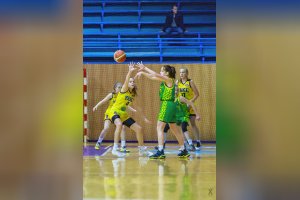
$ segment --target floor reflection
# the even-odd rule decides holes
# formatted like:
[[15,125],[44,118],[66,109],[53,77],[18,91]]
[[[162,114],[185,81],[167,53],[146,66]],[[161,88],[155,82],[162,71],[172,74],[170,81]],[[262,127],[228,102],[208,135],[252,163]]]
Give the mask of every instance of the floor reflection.
[[216,159],[215,154],[206,154],[202,153],[193,153],[190,159],[180,159],[169,154],[165,160],[151,160],[147,157],[140,157],[132,154],[127,157],[121,158],[114,157],[109,154],[102,156],[87,156],[83,158],[84,175],[83,179],[84,183],[84,198],[89,199],[169,199],[173,200],[178,199],[216,199],[215,189],[216,187]]

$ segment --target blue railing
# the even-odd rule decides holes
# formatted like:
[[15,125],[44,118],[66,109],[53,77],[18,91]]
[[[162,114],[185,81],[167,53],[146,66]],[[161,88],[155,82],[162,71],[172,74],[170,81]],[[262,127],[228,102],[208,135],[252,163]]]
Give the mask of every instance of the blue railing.
[[116,50],[121,49],[125,51],[127,55],[127,57],[133,59],[142,57],[147,60],[147,58],[156,58],[160,62],[164,62],[166,57],[173,58],[177,58],[190,59],[191,57],[198,58],[198,62],[205,62],[207,58],[215,58],[215,54],[216,38],[163,38],[159,37],[153,38],[122,38],[120,35],[116,38],[107,38],[103,39],[99,38],[85,38],[83,43],[84,55],[85,60],[88,62],[89,58],[93,58],[93,60],[98,58],[104,62],[108,62],[112,60],[113,54]]

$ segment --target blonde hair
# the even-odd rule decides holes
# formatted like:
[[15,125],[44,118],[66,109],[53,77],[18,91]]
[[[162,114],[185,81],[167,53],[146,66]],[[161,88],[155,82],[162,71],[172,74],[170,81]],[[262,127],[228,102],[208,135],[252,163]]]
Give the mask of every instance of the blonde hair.
[[185,70],[185,71],[188,75],[188,69],[186,67],[182,66],[181,68],[180,66],[180,71],[181,69]]

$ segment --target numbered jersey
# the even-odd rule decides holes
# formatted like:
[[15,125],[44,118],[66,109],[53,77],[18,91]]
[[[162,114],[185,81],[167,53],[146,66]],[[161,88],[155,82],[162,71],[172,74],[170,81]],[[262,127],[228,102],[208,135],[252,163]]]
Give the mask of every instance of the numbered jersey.
[[128,91],[123,93],[121,92],[120,91],[116,99],[116,100],[111,109],[114,110],[119,110],[125,112],[127,108],[127,106],[131,104],[133,102],[134,98],[134,94],[132,94],[128,89]]
[[191,79],[189,79],[184,83],[182,83],[181,80],[178,80],[178,85],[177,83],[178,91],[178,95],[181,96],[182,96],[189,100],[193,98],[194,97],[194,93],[191,87],[190,83]]

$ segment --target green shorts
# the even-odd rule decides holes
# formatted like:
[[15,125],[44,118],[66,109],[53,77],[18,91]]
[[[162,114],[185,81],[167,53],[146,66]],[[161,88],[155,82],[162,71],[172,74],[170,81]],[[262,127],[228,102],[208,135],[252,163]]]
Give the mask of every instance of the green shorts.
[[158,117],[158,120],[167,123],[176,123],[177,121],[176,117],[176,113],[178,108],[176,103],[172,101],[161,101],[161,105],[160,110]]
[[189,110],[188,106],[184,103],[183,104],[178,102],[176,102],[177,106],[177,110],[176,115],[177,123],[180,122],[180,123],[185,122],[189,122],[190,113]]

